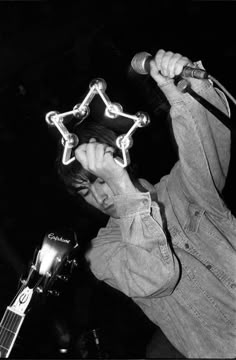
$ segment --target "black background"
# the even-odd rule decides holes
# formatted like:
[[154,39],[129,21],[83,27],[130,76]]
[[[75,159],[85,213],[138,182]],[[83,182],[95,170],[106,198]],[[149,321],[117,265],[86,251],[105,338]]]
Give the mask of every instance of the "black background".
[[[72,228],[76,231],[81,250],[107,219],[94,211],[88,215],[86,206],[69,196],[58,181],[54,167],[58,137],[57,131],[46,124],[45,115],[48,111],[55,110],[62,112],[71,110],[86,93],[91,79],[104,78],[107,83],[107,94],[112,101],[121,103],[126,112],[133,114],[139,111],[148,111],[152,122],[146,129],[138,129],[134,136],[134,144],[131,150],[131,158],[137,163],[139,175],[157,183],[160,177],[168,173],[176,159],[166,118],[168,107],[163,96],[154,86],[150,78],[136,75],[130,72],[130,61],[136,52],[147,51],[153,54],[161,48],[185,55],[194,61],[201,59],[208,72],[216,78],[235,96],[235,61],[236,57],[235,34],[235,1],[176,1],[164,0],[139,2],[131,1],[113,1],[107,2],[86,0],[71,2],[27,1],[0,1],[0,134],[1,158],[0,185],[1,252],[0,261],[1,269],[0,282],[1,286],[0,305],[2,314],[16,292],[19,276],[26,270],[36,246],[41,244],[45,233],[50,229]],[[35,308],[27,317],[14,350],[14,356],[45,357],[57,357],[61,339],[58,322],[73,338],[86,329],[91,337],[91,329],[98,328],[109,352],[114,356],[143,357],[146,343],[154,328],[128,298],[97,282],[81,263],[59,298],[47,301],[44,306]],[[236,209],[234,182],[235,130],[232,130],[232,161],[224,195],[227,203],[234,214]],[[120,118],[106,124],[122,134],[131,123],[127,120]],[[104,121],[102,104],[96,99],[91,106],[92,115],[99,121]],[[229,101],[232,111],[232,124],[235,120],[235,106]]]

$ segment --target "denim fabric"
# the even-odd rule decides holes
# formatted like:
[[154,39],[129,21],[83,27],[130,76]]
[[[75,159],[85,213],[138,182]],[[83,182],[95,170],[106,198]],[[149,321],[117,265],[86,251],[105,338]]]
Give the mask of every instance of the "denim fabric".
[[[120,219],[109,219],[106,228],[102,228],[92,243],[92,247],[87,256],[91,264],[91,269],[97,278],[122,291],[140,306],[149,319],[159,326],[175,347],[187,358],[236,358],[236,220],[224,203],[220,196],[226,180],[230,157],[230,132],[223,124],[187,93],[183,94],[171,83],[162,88],[170,103],[173,128],[179,151],[179,159],[170,173],[153,186],[143,181],[146,192],[116,196],[114,198]],[[191,86],[199,94],[227,114],[227,105],[222,95],[208,80],[191,80]],[[154,166],[158,166],[158,154],[156,154]]]

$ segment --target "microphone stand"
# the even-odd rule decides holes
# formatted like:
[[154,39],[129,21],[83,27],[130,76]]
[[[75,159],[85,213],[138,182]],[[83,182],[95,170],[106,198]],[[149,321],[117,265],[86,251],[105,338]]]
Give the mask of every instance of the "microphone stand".
[[231,130],[235,129],[232,124],[229,117],[220,110],[210,103],[205,99],[194,91],[191,87],[190,83],[186,79],[178,78],[176,80],[176,85],[180,91],[184,93],[188,93],[201,104],[209,111],[214,115],[227,127]]

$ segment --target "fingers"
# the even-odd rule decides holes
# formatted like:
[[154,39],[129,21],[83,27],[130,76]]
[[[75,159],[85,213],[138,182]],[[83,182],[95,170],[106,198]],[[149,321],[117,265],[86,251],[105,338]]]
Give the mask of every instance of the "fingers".
[[170,51],[165,52],[162,48],[156,53],[155,58],[151,61],[152,65],[153,75],[157,75],[157,73],[161,74],[162,76],[170,78],[174,78],[175,76],[180,75],[183,69],[190,61],[187,57],[185,57],[178,53],[174,53]]
[[100,168],[104,165],[104,161],[106,161],[110,158],[113,158],[114,149],[111,147],[104,144],[98,143],[95,138],[91,138],[88,143],[83,144],[78,147],[75,151],[75,156],[76,158],[87,171],[94,172]]
[[168,67],[166,76],[172,78],[175,76],[180,74],[182,70],[183,66],[181,68],[182,60],[182,55],[178,53],[174,54],[170,54],[170,56],[168,60]]
[[82,144],[76,148],[74,153],[76,158],[81,164],[83,168],[87,170],[88,169],[87,152],[87,144]]
[[96,165],[98,165],[97,162],[99,162],[100,163],[102,159],[103,149],[103,145],[96,142],[96,140],[92,138],[87,145],[86,152],[88,169],[93,170],[94,170]]

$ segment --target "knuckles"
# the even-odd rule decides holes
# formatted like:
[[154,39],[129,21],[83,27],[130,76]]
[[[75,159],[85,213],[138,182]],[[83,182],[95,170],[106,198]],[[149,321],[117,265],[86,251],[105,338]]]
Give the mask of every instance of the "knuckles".
[[[166,51],[162,49],[159,49],[154,58],[151,62],[151,68],[157,67],[156,68],[157,70],[163,73],[165,74],[163,75],[168,75],[169,71],[171,71],[175,70],[175,64],[179,63],[178,64],[177,68],[181,66],[182,67],[186,65],[189,61],[190,60],[186,57],[178,53],[174,53],[171,51]],[[177,61],[177,63],[174,62]]]

